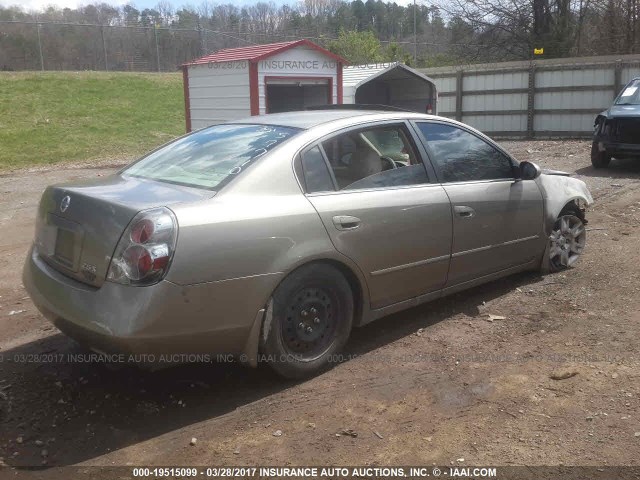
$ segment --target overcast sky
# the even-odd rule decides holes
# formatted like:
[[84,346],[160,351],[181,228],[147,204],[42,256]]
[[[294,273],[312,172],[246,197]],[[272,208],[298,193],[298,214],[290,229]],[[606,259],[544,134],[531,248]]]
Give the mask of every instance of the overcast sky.
[[[25,10],[41,10],[50,4],[64,8],[65,7],[74,8],[80,5],[90,4],[95,2],[84,0],[0,0],[0,5],[5,6],[18,5],[22,6]],[[145,8],[153,8],[158,2],[158,0],[137,0],[129,2],[125,0],[108,0],[104,2],[115,5],[121,5],[129,3],[141,10]],[[220,3],[224,4],[228,3],[232,3],[239,6],[244,5],[250,5],[257,2],[250,0],[221,0],[219,1],[213,0],[210,2],[215,4]],[[198,5],[201,0],[170,0],[174,7],[179,7],[185,4]],[[289,4],[296,3],[296,0],[273,0],[277,4]],[[395,0],[397,4],[406,5],[413,2],[413,0]]]
[[[18,1],[14,0],[0,0],[0,5],[5,6],[18,5],[22,6],[25,10],[41,10],[50,5],[54,5],[62,8],[66,7],[73,8],[83,5],[94,3],[103,3],[99,0],[96,2],[84,0],[22,0]],[[123,5],[129,3],[140,10],[154,7],[158,2],[158,0],[137,0],[133,1],[121,0],[106,0],[103,2],[113,5]],[[214,1],[210,2],[214,4],[221,3],[223,4],[230,3],[237,5],[249,5],[257,2],[249,0],[240,0]],[[201,0],[183,0],[177,1],[169,0],[175,7],[179,7],[185,4],[198,5]],[[276,4],[292,3],[293,2],[282,0],[275,0]]]

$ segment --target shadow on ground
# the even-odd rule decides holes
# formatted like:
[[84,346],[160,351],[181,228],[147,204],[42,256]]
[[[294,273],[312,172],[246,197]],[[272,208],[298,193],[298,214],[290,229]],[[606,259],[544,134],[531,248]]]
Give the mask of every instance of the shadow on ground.
[[575,173],[581,175],[592,177],[615,178],[638,178],[640,175],[640,159],[613,159],[607,168],[600,169],[596,169],[591,166],[584,167],[576,170]]
[[[280,380],[265,366],[255,369],[247,369],[234,364],[193,364],[152,372],[130,367],[113,369],[101,364],[72,361],[68,357],[87,352],[63,335],[57,334],[1,353],[3,358],[0,368],[1,412],[0,455],[7,464],[15,466],[41,466],[45,449],[47,465],[68,465],[88,460],[191,424],[218,417],[239,407],[293,386],[295,382]],[[420,328],[426,328],[457,314],[478,315],[478,305],[511,291],[540,280],[539,274],[527,273],[506,278],[390,316],[354,331],[346,349],[347,353],[361,355],[411,334]]]

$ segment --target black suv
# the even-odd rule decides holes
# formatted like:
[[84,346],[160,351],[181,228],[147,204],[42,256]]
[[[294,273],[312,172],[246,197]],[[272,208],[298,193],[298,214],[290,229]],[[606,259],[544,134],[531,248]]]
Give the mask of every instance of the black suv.
[[640,157],[640,77],[632,79],[617,97],[610,108],[599,114],[596,118],[591,154],[591,160],[594,168],[603,168],[608,166],[612,157],[619,158]]

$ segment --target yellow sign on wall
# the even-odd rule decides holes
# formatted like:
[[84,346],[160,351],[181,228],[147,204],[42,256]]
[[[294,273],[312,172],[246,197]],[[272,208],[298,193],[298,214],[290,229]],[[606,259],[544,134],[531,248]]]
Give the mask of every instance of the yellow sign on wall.
[[540,55],[544,54],[544,48],[534,48],[534,55]]

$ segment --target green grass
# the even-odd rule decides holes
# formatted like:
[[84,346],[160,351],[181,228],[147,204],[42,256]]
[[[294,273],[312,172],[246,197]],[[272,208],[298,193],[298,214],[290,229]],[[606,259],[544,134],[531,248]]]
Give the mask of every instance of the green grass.
[[73,161],[111,160],[116,161],[129,160],[185,132],[182,74],[80,72],[24,73],[0,73],[0,170]]

